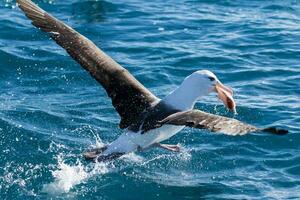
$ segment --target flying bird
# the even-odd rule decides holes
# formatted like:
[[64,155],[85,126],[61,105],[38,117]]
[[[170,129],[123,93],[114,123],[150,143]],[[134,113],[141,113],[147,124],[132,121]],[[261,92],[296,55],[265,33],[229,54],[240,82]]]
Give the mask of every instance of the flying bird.
[[207,129],[213,132],[220,132],[229,135],[243,135],[252,132],[267,132],[280,135],[286,134],[289,131],[275,127],[263,128],[259,128],[239,121],[235,119],[212,114],[201,111],[194,108],[196,101],[202,97],[212,92],[216,92],[227,108],[235,113],[236,106],[232,89],[222,84],[215,74],[207,70],[200,70],[193,73],[184,79],[179,87],[162,99],[158,98],[146,88],[125,69],[100,49],[91,41],[64,23],[60,21],[39,7],[30,0],[17,0],[18,5],[25,14],[32,22],[32,24],[44,32],[48,33],[51,38],[59,45],[64,48],[71,57],[75,60],[97,80],[105,89],[121,119],[119,127],[125,131],[114,141],[108,145],[101,148],[97,148],[87,151],[83,154],[86,159],[91,159],[95,161],[106,161],[115,159],[127,153],[135,151],[141,151],[153,147],[158,147],[172,151],[180,151],[179,145],[163,144],[161,142],[168,139],[180,131],[186,126],[201,129]]

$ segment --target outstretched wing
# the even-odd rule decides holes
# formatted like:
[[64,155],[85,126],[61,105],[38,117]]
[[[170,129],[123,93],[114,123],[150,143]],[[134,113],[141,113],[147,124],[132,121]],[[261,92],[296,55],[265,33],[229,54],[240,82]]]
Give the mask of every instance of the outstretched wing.
[[17,0],[18,5],[25,13],[28,18],[32,20],[32,24],[45,32],[49,33],[50,37],[66,50],[71,57],[75,60],[97,80],[105,89],[108,95],[111,99],[113,105],[121,117],[120,128],[126,128],[131,124],[136,122],[139,114],[158,99],[138,81],[125,69],[116,62],[97,47],[94,43],[65,24],[52,16],[43,10],[31,1],[29,0]]
[[182,125],[202,129],[207,129],[214,132],[220,132],[229,135],[243,135],[252,132],[259,131],[263,131],[268,132],[274,134],[282,135],[287,133],[289,131],[282,129],[280,129],[273,127],[262,129],[256,127],[242,122],[235,119],[207,113],[199,110],[188,110],[190,111],[178,112],[173,114],[167,117],[159,123],[163,124]]

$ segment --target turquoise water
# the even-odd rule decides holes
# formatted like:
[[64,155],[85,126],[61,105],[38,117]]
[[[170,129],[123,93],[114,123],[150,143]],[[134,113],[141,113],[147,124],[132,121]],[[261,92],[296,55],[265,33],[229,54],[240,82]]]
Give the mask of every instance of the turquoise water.
[[[221,80],[234,89],[238,115],[233,117],[258,126],[276,125],[289,129],[290,133],[286,136],[275,136],[258,133],[240,137],[233,137],[187,128],[166,142],[180,143],[183,148],[182,153],[173,153],[158,149],[153,149],[143,153],[131,154],[112,164],[95,164],[84,161],[80,155],[82,151],[96,145],[113,141],[122,133],[117,127],[119,119],[103,89],[60,48],[44,34],[35,29],[16,6],[14,1],[0,0],[0,178],[0,199],[90,199],[94,198],[101,199],[300,199],[300,19],[300,1],[217,1],[160,1],[114,0],[110,1],[52,0],[35,1],[43,8],[83,33],[137,77],[144,84],[161,98],[174,89],[184,78],[195,70],[208,69],[216,73]],[[197,104],[197,108],[213,113],[232,117],[214,95],[210,95]]]

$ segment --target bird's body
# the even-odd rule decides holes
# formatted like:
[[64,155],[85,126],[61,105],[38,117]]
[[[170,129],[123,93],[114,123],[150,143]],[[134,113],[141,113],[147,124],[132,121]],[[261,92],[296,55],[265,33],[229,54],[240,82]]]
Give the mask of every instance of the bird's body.
[[184,126],[164,125],[160,127],[156,127],[159,122],[169,116],[177,112],[191,110],[194,106],[198,98],[208,93],[207,91],[203,90],[198,90],[198,92],[195,92],[193,84],[195,77],[191,75],[176,89],[168,95],[163,99],[155,103],[147,109],[140,114],[138,122],[128,127],[128,128],[118,139],[111,143],[103,153],[104,154],[109,154],[117,152],[123,152],[128,153],[134,151],[138,149],[146,149],[153,145],[169,139],[184,128]]
[[139,149],[143,150],[148,148],[152,145],[166,140],[170,138],[184,128],[184,126],[164,125],[162,127],[150,130],[145,134],[141,134],[140,132],[133,132],[128,130],[121,134],[121,136],[110,144],[109,144],[107,149],[102,153],[106,155],[107,155],[118,152],[130,153]]
[[172,114],[176,113],[181,110],[170,105],[166,100],[160,100],[152,106],[145,110],[140,114],[139,119],[136,123],[129,126],[121,136],[110,144],[103,154],[108,154],[116,152],[123,152],[128,153],[134,151],[138,149],[147,149],[152,145],[163,141],[168,139],[177,133],[184,128],[184,126],[164,125],[157,127],[160,121],[164,119]]
[[105,89],[121,119],[119,126],[125,132],[109,145],[99,149],[95,149],[84,154],[86,158],[96,158],[100,161],[105,161],[117,158],[126,153],[138,150],[142,150],[154,146],[158,146],[170,150],[178,150],[177,146],[171,145],[160,144],[160,142],[167,140],[181,130],[186,126],[202,129],[207,129],[214,132],[220,132],[230,135],[243,135],[255,131],[265,131],[277,134],[284,134],[288,131],[274,128],[261,129],[237,120],[207,113],[199,110],[193,109],[196,101],[212,92],[216,92],[226,107],[230,110],[235,112],[235,103],[233,99],[233,93],[231,89],[223,85],[217,77],[211,72],[207,70],[200,70],[193,73],[185,78],[180,86],[161,100],[153,94],[126,70],[100,49],[91,41],[73,29],[49,14],[36,5],[30,0],[17,0],[18,5],[25,13],[28,18],[32,20],[32,24],[48,34],[57,44],[64,48],[71,57],[75,60],[97,80]]

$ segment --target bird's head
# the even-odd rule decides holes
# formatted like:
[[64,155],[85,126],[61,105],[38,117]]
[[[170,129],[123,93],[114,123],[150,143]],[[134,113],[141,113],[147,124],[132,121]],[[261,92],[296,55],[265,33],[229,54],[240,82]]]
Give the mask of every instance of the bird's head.
[[233,98],[233,90],[228,87],[222,84],[220,80],[211,71],[205,70],[200,70],[191,74],[190,76],[186,77],[183,83],[187,86],[186,89],[189,90],[193,90],[198,97],[200,97],[211,92],[216,92],[218,95],[219,99],[221,99],[225,106],[230,110],[234,112],[236,112],[235,108],[236,106],[235,102]]

